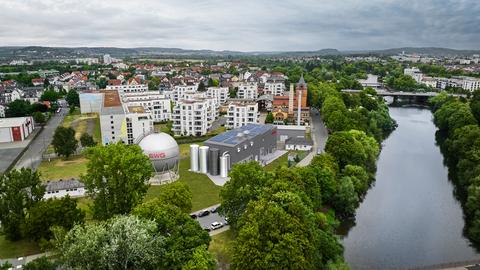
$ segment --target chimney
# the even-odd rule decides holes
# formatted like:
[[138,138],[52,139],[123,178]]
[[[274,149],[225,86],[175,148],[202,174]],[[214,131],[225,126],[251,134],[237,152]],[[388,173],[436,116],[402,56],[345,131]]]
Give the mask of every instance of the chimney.
[[293,115],[294,111],[294,88],[293,83],[290,83],[289,99],[288,108],[288,113],[291,115]]
[[300,126],[301,124],[301,108],[302,92],[300,89],[298,92],[298,104],[297,121],[297,125]]

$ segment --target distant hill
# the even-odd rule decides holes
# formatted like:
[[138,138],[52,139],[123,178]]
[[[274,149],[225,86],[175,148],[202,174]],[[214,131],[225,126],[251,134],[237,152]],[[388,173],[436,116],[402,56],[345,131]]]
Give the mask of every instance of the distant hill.
[[439,56],[437,57],[446,56],[463,56],[475,54],[480,54],[480,50],[459,50],[446,48],[432,47],[404,47],[402,48],[396,48],[380,50],[353,51],[346,51],[343,53],[356,54],[368,54],[391,55],[395,55],[400,54],[403,52],[407,54],[418,54],[434,56]]
[[367,54],[374,55],[395,55],[404,52],[410,54],[422,54],[434,56],[462,56],[476,54],[480,54],[480,50],[458,50],[445,48],[427,47],[416,48],[414,47],[396,48],[381,50],[341,51],[334,49],[324,49],[313,51],[267,51],[245,52],[236,51],[194,50],[175,48],[147,47],[131,48],[103,47],[77,47],[73,48],[63,47],[46,47],[38,46],[16,47],[0,47],[0,59],[54,59],[86,57],[99,57],[105,54],[109,54],[114,57],[153,57],[151,56],[166,57],[170,56],[179,57],[226,57],[259,56],[282,57],[304,57],[334,55],[350,55],[354,54],[361,55]]

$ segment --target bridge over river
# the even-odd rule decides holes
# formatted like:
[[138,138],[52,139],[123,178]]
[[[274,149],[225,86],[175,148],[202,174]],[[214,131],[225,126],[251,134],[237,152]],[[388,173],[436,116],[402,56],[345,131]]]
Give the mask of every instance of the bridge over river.
[[[440,92],[414,92],[394,91],[390,91],[386,89],[377,89],[376,91],[378,96],[389,96],[394,98],[394,100],[398,98],[404,98],[415,99],[420,100],[418,99],[424,100],[429,99],[427,98],[436,96],[440,94]],[[342,92],[349,93],[359,93],[363,90],[349,89],[344,89],[340,91]],[[450,93],[447,95],[457,97],[467,97],[467,95],[463,94],[454,94]]]

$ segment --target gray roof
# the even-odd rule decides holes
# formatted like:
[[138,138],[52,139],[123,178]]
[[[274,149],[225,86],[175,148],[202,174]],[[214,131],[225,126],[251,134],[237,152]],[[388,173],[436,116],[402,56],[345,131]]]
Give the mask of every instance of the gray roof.
[[209,144],[229,146],[232,147],[238,145],[259,135],[264,134],[268,132],[272,132],[276,131],[276,127],[273,125],[251,124],[246,125],[239,128],[224,132],[209,139],[205,143]]
[[46,192],[56,191],[61,190],[72,189],[79,188],[83,188],[84,186],[85,185],[76,179],[64,180],[60,179],[62,180],[56,181],[51,181],[45,184],[46,188]]
[[302,145],[313,145],[313,141],[311,139],[307,139],[304,137],[294,137],[287,139],[285,142],[285,144]]
[[304,84],[302,85],[306,84],[305,79],[304,81],[303,72],[298,82],[298,84]]

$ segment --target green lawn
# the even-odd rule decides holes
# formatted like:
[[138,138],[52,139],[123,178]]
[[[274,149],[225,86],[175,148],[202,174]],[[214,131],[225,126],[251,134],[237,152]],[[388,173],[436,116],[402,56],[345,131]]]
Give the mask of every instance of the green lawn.
[[41,178],[43,181],[64,179],[73,178],[78,178],[82,173],[86,173],[87,167],[87,160],[82,156],[75,156],[65,160],[62,158],[57,158],[50,160],[52,161],[43,160],[37,170],[41,174]]
[[218,234],[211,237],[211,241],[209,247],[209,251],[216,257],[218,264],[219,269],[229,269],[229,265],[232,257],[232,246],[234,238],[234,234],[232,230],[228,230]]
[[22,240],[13,242],[6,239],[4,235],[0,235],[0,259],[11,258],[15,258],[28,255],[36,254],[41,252],[39,247],[36,243],[32,241]]
[[[186,183],[189,186],[192,193],[192,211],[196,211],[210,206],[219,203],[219,194],[221,187],[214,184],[206,175],[190,172],[189,169],[190,164],[188,158],[185,158],[180,161],[180,177],[178,181]],[[149,200],[156,197],[161,191],[163,187],[161,186],[151,186],[146,195],[145,200]]]
[[272,171],[278,168],[279,167],[284,166],[288,166],[288,152],[286,153],[275,160],[269,164],[264,167],[266,171]]

